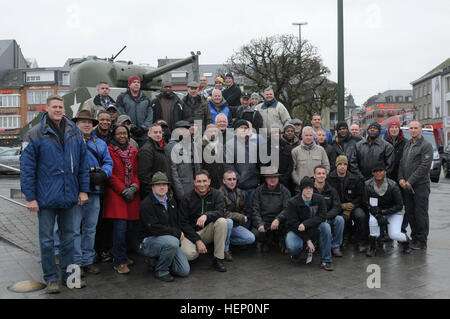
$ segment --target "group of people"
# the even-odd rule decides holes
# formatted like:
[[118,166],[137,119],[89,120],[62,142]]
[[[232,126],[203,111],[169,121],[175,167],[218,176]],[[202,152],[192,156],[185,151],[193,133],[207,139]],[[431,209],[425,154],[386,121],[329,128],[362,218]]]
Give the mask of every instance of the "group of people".
[[[187,95],[181,99],[174,93],[170,82],[163,83],[160,94],[151,101],[140,88],[141,79],[135,75],[128,79],[129,89],[114,100],[109,95],[109,84],[98,84],[98,95],[84,103],[76,116],[70,120],[65,114],[62,98],[56,95],[48,97],[47,110],[39,124],[32,128],[25,137],[21,161],[21,186],[29,210],[38,213],[42,265],[48,293],[59,293],[59,276],[55,256],[55,237],[59,238],[58,257],[63,285],[71,274],[65,270],[72,264],[80,266],[83,275],[100,273],[97,262],[112,261],[114,270],[127,275],[133,262],[126,253],[134,249],[145,256],[149,267],[158,279],[169,283],[177,276],[188,277],[191,261],[208,252],[208,244],[213,244],[213,268],[221,272],[227,271],[224,261],[233,261],[231,246],[256,246],[262,253],[277,248],[288,253],[292,262],[297,262],[304,251],[311,255],[319,246],[321,269],[333,270],[332,256],[343,257],[342,248],[354,242],[358,251],[374,257],[384,235],[399,242],[405,253],[426,247],[428,232],[428,199],[430,191],[429,172],[433,155],[432,147],[421,135],[421,125],[417,120],[409,123],[410,140],[405,139],[399,123],[392,121],[384,138],[380,137],[381,128],[378,123],[370,124],[364,139],[357,124],[337,123],[335,136],[322,127],[321,115],[314,115],[308,127],[300,119],[292,119],[284,104],[276,100],[272,88],[265,89],[262,101],[258,94],[242,93],[235,83],[232,74],[217,78],[215,88],[208,88],[205,79],[189,83]],[[411,239],[405,234],[408,221],[411,228]],[[79,287],[87,286],[83,278]]]

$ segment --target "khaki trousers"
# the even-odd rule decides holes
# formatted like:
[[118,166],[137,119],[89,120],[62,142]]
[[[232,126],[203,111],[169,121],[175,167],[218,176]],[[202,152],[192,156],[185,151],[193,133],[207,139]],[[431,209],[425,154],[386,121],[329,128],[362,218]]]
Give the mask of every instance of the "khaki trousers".
[[[197,232],[200,236],[204,244],[207,245],[214,241],[214,256],[219,259],[224,259],[224,251],[227,232],[228,228],[228,224],[224,218],[219,218],[216,222],[210,223],[203,229]],[[181,242],[181,248],[186,255],[189,262],[190,261],[196,259],[199,255],[195,244],[185,237]]]

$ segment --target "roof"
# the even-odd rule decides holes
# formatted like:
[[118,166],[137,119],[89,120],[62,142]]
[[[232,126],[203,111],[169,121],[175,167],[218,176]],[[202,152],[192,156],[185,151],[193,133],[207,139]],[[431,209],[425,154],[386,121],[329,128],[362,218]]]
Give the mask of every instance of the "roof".
[[15,40],[0,40],[0,56],[7,50],[14,41]]
[[9,70],[1,80],[0,78],[0,88],[4,89],[5,88],[19,88],[23,87],[24,83],[24,79],[22,75],[23,70]]
[[448,58],[448,59],[437,66],[418,79],[410,83],[413,85],[427,80],[434,77],[435,76],[440,74],[445,69],[450,67],[450,58]]

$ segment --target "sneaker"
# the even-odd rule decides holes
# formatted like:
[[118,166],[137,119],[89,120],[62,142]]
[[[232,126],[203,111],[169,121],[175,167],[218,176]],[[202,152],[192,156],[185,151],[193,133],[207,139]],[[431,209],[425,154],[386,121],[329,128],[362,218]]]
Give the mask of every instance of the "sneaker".
[[82,267],[82,268],[84,272],[91,274],[95,274],[95,275],[100,273],[100,269],[96,266],[92,264],[89,265],[85,266]]
[[223,261],[217,258],[214,258],[213,261],[213,266],[217,271],[221,272],[225,272],[227,271],[225,265],[224,266]]
[[359,253],[365,253],[367,250],[367,246],[361,245],[359,245],[358,248]]
[[158,279],[165,282],[172,282],[174,281],[174,277],[169,274],[167,274],[165,275],[160,277],[154,276]]
[[229,262],[233,261],[233,260],[232,256],[231,251],[225,251],[224,254],[224,259],[225,261],[229,261]]
[[331,262],[322,262],[320,266],[320,268],[321,268],[328,271],[332,271],[334,270],[333,266]]
[[59,285],[57,281],[52,281],[48,283],[47,284],[47,288],[46,290],[47,294],[55,294],[60,293]]
[[413,250],[423,250],[427,248],[427,245],[424,243],[423,243],[416,241],[417,242],[413,242],[410,244],[410,248]]
[[101,262],[105,263],[106,262],[111,262],[113,259],[113,257],[110,252],[106,251],[101,253]]
[[116,267],[115,265],[114,268],[119,274],[127,274],[131,271],[130,270],[127,265],[128,264],[122,264]]
[[332,252],[333,256],[338,257],[343,257],[343,252],[342,254],[341,250],[337,249],[333,249]]

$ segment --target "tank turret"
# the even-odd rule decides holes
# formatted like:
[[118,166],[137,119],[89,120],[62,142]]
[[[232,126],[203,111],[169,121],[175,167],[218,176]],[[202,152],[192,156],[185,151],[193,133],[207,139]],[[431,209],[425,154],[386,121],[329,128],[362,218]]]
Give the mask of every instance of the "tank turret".
[[[124,47],[117,55],[110,58],[101,59],[95,56],[91,56],[84,58],[72,59],[70,62],[70,77],[71,87],[70,92],[63,96],[66,116],[72,118],[83,105],[84,102],[97,95],[97,85],[101,82],[107,82],[111,88],[110,96],[115,99],[128,88],[128,78],[131,76],[138,76],[141,80],[141,89],[151,100],[153,97],[153,92],[157,91],[161,88],[162,82],[161,75],[170,71],[189,64],[194,63],[194,78],[197,82],[199,76],[198,65],[198,59],[200,52],[195,53],[191,51],[191,56],[181,60],[157,68],[145,65],[136,65],[129,61],[116,61],[115,58],[126,48]],[[41,116],[38,116],[21,129],[20,135],[22,140],[30,128],[39,123]]]

